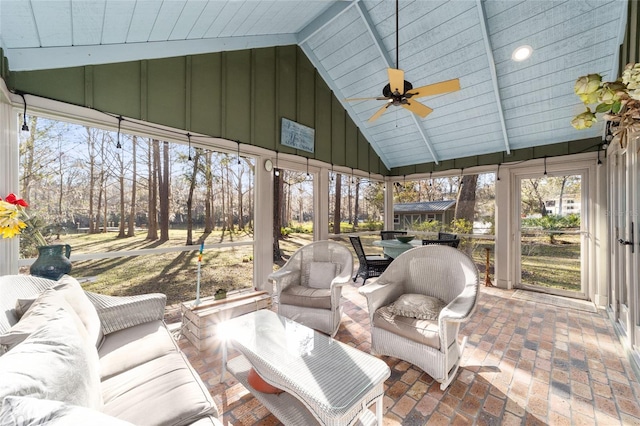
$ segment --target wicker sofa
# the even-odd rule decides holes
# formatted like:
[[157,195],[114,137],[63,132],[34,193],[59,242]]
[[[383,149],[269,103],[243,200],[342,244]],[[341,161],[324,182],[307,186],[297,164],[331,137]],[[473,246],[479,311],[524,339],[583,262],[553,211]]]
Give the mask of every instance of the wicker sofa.
[[64,275],[59,282],[23,275],[0,276],[0,389],[0,424],[12,424],[29,419],[35,424],[45,424],[56,421],[60,424],[125,425],[220,425],[217,408],[206,387],[180,350],[163,321],[166,297],[160,293],[129,297],[113,297],[84,292],[76,280]]

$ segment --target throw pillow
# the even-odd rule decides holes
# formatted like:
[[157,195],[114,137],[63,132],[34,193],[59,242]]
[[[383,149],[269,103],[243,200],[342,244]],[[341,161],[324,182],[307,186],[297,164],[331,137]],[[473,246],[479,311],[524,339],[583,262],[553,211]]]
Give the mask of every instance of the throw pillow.
[[279,394],[283,392],[283,390],[273,386],[262,379],[262,377],[256,372],[254,368],[250,368],[247,379],[250,386],[255,390],[263,393],[274,394]]
[[0,401],[7,396],[30,396],[42,399],[50,399],[86,407],[99,409],[103,406],[100,383],[98,352],[94,345],[87,341],[86,332],[82,326],[77,326],[71,313],[60,307],[45,323],[22,342],[0,357]]
[[58,401],[40,399],[28,397],[7,396],[4,400],[0,412],[0,425],[10,425],[33,426],[48,425],[53,426],[58,425],[63,426],[132,426],[132,424],[92,409],[63,403]]
[[[0,345],[4,346],[7,351],[24,341],[27,337],[47,323],[56,313],[57,309],[63,309],[69,313],[70,317],[78,328],[84,329],[84,326],[72,307],[68,304],[63,296],[55,290],[51,289],[47,289],[38,296],[36,300],[31,303],[29,308],[19,321],[5,333],[0,336]],[[86,328],[84,334],[86,337]]]
[[400,297],[388,307],[392,314],[419,319],[432,320],[436,320],[438,317],[440,312],[446,305],[442,300],[432,297],[420,294],[405,294]]
[[[76,312],[82,322],[87,330],[89,336],[94,342],[97,348],[102,344],[104,337],[99,317],[95,308],[91,301],[87,297],[78,281],[71,276],[65,275],[52,288],[61,293]],[[26,299],[18,299],[15,306],[16,313],[19,318],[22,316],[37,297],[37,296]]]
[[308,288],[325,289],[329,288],[332,281],[336,275],[336,267],[337,265],[331,262],[310,262],[309,271]]

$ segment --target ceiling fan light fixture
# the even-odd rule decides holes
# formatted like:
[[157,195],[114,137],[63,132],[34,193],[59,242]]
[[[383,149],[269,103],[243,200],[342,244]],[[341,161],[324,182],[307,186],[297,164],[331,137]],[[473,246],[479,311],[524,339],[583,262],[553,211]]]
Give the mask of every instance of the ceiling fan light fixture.
[[512,60],[518,62],[524,61],[525,60],[529,58],[532,54],[533,50],[531,46],[527,45],[517,47],[513,52],[512,55]]

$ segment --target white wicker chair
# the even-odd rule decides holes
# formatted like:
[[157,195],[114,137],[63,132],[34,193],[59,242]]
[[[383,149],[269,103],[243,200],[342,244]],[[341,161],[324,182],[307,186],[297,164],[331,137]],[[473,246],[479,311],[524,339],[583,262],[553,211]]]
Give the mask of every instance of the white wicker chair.
[[[372,350],[375,354],[392,356],[414,364],[430,375],[441,384],[441,390],[446,389],[456,375],[463,350],[466,343],[466,336],[460,344],[458,340],[459,324],[470,317],[476,305],[478,296],[479,276],[477,268],[472,260],[464,253],[448,246],[430,245],[416,248],[399,255],[377,280],[360,288],[360,293],[366,296],[371,324]],[[437,298],[443,301],[446,305],[440,312],[437,320],[425,320],[393,315],[385,308],[404,294],[421,294]]]
[[[307,245],[297,250],[281,269],[269,275],[269,279],[276,284],[276,299],[278,303],[278,313],[316,330],[326,333],[333,337],[336,333],[340,323],[342,311],[340,303],[342,286],[349,283],[353,270],[353,258],[351,252],[342,244],[330,241],[319,241]],[[327,267],[331,268],[331,277],[321,282],[317,282],[319,275],[329,274]],[[312,277],[312,268],[314,272]]]

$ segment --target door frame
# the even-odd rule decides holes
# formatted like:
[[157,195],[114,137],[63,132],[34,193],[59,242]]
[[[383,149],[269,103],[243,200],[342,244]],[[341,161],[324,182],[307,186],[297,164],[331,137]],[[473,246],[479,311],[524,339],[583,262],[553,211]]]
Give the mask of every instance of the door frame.
[[[531,290],[556,295],[581,299],[589,299],[590,270],[588,261],[590,252],[589,248],[590,230],[592,224],[589,198],[589,177],[590,167],[583,164],[558,164],[545,167],[530,167],[521,169],[513,172],[514,186],[513,223],[514,237],[513,242],[514,254],[514,287],[527,290]],[[521,184],[524,179],[540,178],[546,169],[549,176],[576,175],[581,175],[581,183],[580,200],[581,204],[580,217],[580,242],[581,246],[580,257],[580,291],[573,291],[549,288],[522,283],[521,279],[522,273],[521,216]]]

